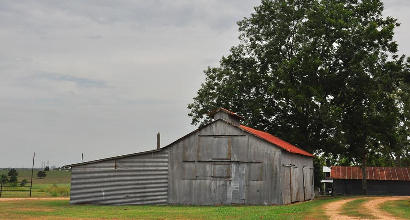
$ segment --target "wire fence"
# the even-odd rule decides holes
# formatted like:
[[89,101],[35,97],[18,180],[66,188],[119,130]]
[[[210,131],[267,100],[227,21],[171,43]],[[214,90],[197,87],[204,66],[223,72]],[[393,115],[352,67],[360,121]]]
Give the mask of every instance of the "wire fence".
[[15,182],[13,183],[0,183],[0,198],[6,194],[4,193],[11,192],[25,192],[29,193],[30,198],[32,194],[32,186],[30,183],[24,182]]

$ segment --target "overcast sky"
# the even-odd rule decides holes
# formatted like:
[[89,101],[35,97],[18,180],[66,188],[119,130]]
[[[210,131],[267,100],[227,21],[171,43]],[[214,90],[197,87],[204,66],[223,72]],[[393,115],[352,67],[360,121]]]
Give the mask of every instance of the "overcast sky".
[[[187,104],[191,102],[204,78],[203,71],[207,66],[215,66],[230,47],[238,42],[237,21],[250,14],[259,1],[255,0],[174,0],[124,1],[89,0],[65,1],[31,1],[1,0],[0,8],[0,167],[30,167],[33,151],[37,154],[36,165],[40,167],[42,160],[58,166],[81,161],[81,153],[89,160],[153,149],[156,145],[156,132],[161,131],[161,145],[164,146],[194,129],[188,116]],[[409,36],[410,30],[410,0],[387,0],[385,4],[385,14],[398,18],[402,25],[397,31],[396,38],[400,46],[400,53],[410,54]]]

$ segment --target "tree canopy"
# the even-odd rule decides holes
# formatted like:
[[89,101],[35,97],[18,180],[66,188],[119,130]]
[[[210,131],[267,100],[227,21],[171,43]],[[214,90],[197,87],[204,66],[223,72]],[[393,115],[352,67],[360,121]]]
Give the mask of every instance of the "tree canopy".
[[207,113],[219,107],[227,108],[243,116],[247,125],[267,131],[296,145],[317,154],[323,154],[345,164],[387,164],[398,165],[409,162],[409,109],[410,59],[398,55],[398,44],[393,40],[394,30],[399,24],[395,18],[382,16],[383,4],[380,0],[263,0],[250,16],[238,22],[240,34],[240,43],[232,47],[228,55],[223,57],[218,67],[210,67],[204,71],[206,78],[189,107],[193,125],[207,123],[210,119]]
[[16,169],[12,168],[13,169],[10,169],[8,173],[9,179],[8,181],[11,183],[17,183],[18,179],[17,180],[18,174],[18,173]]

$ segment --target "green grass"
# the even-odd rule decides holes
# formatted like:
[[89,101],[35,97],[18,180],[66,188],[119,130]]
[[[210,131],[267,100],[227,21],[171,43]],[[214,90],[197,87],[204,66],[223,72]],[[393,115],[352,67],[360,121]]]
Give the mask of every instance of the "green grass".
[[[69,171],[61,171],[55,170],[47,171],[47,177],[40,179],[36,175],[39,169],[35,169],[34,172],[33,182],[32,197],[46,197],[65,196],[69,196],[70,181],[71,175]],[[6,198],[25,197],[29,197],[29,192],[6,191],[2,193],[1,197]],[[29,181],[26,186],[30,186],[31,169],[17,169],[18,175],[18,181],[25,179]],[[0,169],[0,174],[8,174],[8,169]],[[29,189],[27,188],[13,187],[12,189]]]
[[382,204],[381,207],[384,211],[388,212],[393,215],[398,217],[406,219],[410,219],[410,200],[397,200],[393,201],[389,201],[385,203]]
[[289,205],[277,206],[108,206],[86,205],[69,205],[68,200],[46,201],[42,200],[32,201],[14,201],[0,202],[0,212],[4,218],[11,219],[36,218],[43,219],[69,218],[122,219],[325,219],[327,218],[316,214],[322,204],[335,200],[335,198],[325,198],[306,202]]
[[373,215],[369,214],[371,212],[366,211],[362,206],[363,203],[368,201],[370,199],[364,198],[360,198],[362,199],[356,199],[347,203],[343,205],[342,210],[343,210],[343,214],[346,215],[353,217],[365,218],[366,219],[371,219],[375,218]]
[[[67,197],[69,196],[70,184],[33,184],[32,195],[32,197],[36,198],[47,197]],[[3,191],[1,197],[4,198],[24,198],[29,197],[29,192],[7,191]],[[20,187],[14,187],[10,189],[17,189]],[[24,188],[27,189],[29,188]]]

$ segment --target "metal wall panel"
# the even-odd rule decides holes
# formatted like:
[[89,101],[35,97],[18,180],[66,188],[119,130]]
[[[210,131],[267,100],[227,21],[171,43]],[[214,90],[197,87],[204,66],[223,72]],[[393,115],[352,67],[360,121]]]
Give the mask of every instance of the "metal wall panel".
[[113,204],[117,205],[136,204],[167,204],[168,200],[168,152],[165,150],[159,152],[127,157],[119,159],[115,159],[77,166],[72,167],[71,182],[71,187],[70,204],[76,204],[86,203],[91,204]]
[[171,146],[170,155],[169,196],[169,204],[213,205],[224,204],[228,205],[233,204],[280,204],[281,200],[280,195],[280,181],[278,176],[280,173],[280,158],[281,150],[262,140],[222,121],[218,121],[205,127],[190,136]]
[[314,198],[314,192],[313,169],[313,162],[312,158],[300,155],[289,153],[283,151],[281,155],[281,184],[282,200],[282,204],[286,204],[291,202],[295,202],[309,200]]

